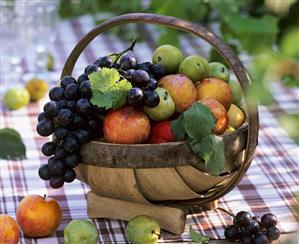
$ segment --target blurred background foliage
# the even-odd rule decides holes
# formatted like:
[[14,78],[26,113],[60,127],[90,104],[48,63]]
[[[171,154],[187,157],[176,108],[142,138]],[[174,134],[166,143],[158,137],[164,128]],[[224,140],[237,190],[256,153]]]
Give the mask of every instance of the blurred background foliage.
[[[91,14],[98,23],[112,16],[132,12],[147,12],[173,16],[195,22],[200,22],[218,34],[241,58],[249,70],[250,75],[255,82],[248,95],[252,97],[252,101],[259,100],[260,103],[268,105],[274,102],[270,89],[273,82],[279,82],[286,88],[299,87],[299,17],[298,13],[299,7],[299,0],[132,0],[128,1],[120,0],[61,0],[59,13],[62,18],[71,18],[82,15]],[[166,43],[180,46],[179,36],[185,33],[166,28],[159,28],[158,45]],[[299,115],[290,114],[280,120],[299,143],[299,134],[293,125],[299,124]],[[123,26],[113,31],[123,38],[130,38],[134,32],[134,26]],[[213,48],[209,52],[209,60],[225,62]]]

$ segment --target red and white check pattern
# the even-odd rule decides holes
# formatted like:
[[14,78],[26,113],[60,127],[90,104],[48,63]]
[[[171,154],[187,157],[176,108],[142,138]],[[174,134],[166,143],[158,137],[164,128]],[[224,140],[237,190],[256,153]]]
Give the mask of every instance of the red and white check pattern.
[[[294,231],[298,228],[294,215],[295,193],[299,191],[299,148],[279,125],[274,113],[269,111],[266,107],[260,107],[260,125],[259,144],[255,157],[249,170],[239,185],[218,201],[221,207],[233,212],[244,210],[252,212],[255,216],[260,216],[264,213],[271,212],[279,218],[279,228],[285,233]],[[39,179],[37,172],[40,165],[45,164],[48,160],[40,152],[41,146],[49,139],[38,136],[35,130],[37,122],[37,116],[46,100],[45,99],[38,103],[33,103],[23,109],[12,112],[5,109],[1,103],[0,118],[1,128],[6,127],[14,128],[20,132],[27,148],[27,159],[22,161],[8,161],[0,160],[0,213],[5,213],[15,217],[15,212],[19,201],[28,194],[46,194],[58,200],[63,212],[62,223],[56,232],[50,237],[38,239],[32,239],[22,236],[21,243],[63,243],[63,228],[73,219],[88,219],[86,212],[86,194],[89,190],[88,186],[77,180],[70,184],[66,184],[62,189],[53,189],[45,182]],[[185,231],[181,236],[176,236],[163,232],[163,237],[161,241],[166,243],[190,241],[188,230],[190,224],[197,231],[217,239],[223,238],[223,227],[233,222],[228,215],[219,211],[207,211],[188,215]],[[53,48],[53,54],[55,58],[55,69],[59,72],[62,68],[68,55],[78,40],[95,25],[91,17],[84,17],[71,21],[60,22],[57,28],[57,38]],[[75,71],[75,76],[79,75],[87,64],[92,62],[99,56],[124,49],[129,44],[122,42],[122,37],[116,37],[104,34],[96,38],[79,59]],[[99,219],[94,221],[100,233],[100,243],[126,243],[124,232],[126,222],[117,220]],[[299,104],[299,89],[290,90],[275,84],[273,91],[281,109],[287,112],[298,112]],[[136,44],[136,51],[140,58],[147,61],[155,47],[153,27],[139,28],[140,34],[148,41]],[[186,55],[197,53],[202,54],[202,40],[184,37],[182,40]],[[1,89],[4,89],[6,75],[1,68]],[[25,58],[24,67],[31,67]],[[6,61],[1,59],[1,63]]]

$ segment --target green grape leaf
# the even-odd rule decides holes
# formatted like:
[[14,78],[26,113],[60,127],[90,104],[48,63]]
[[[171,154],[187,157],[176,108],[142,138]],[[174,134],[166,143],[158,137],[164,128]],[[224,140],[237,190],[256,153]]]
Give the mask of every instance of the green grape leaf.
[[210,134],[215,124],[215,119],[210,109],[203,105],[199,103],[194,103],[188,110],[184,112],[184,118],[183,116],[184,125],[187,135],[191,138],[199,139],[206,136]]
[[171,128],[174,134],[176,142],[177,141],[179,141],[185,139],[186,132],[184,126],[183,114],[181,114],[177,119],[172,121],[171,124]]
[[191,238],[193,243],[200,244],[207,244],[209,242],[210,238],[209,236],[205,236],[196,232],[193,230],[191,224],[189,227],[189,232],[190,238]]
[[100,70],[92,73],[88,75],[88,77],[91,83],[91,87],[94,92],[94,90],[99,91],[104,93],[113,87],[118,80],[119,82],[120,77],[118,72],[116,69],[112,68],[111,69],[105,67]]
[[220,174],[224,167],[225,158],[224,149],[224,145],[222,137],[221,137],[214,135],[208,135],[200,140],[200,142],[197,148],[198,148],[197,152],[201,158],[205,160],[205,167],[208,173],[216,176]]
[[22,159],[26,158],[26,148],[22,140],[20,135],[16,130],[8,128],[2,128],[4,129],[0,129],[0,158],[2,159],[6,159],[13,160]]
[[128,90],[132,88],[131,83],[125,79],[120,79],[120,76],[117,70],[113,68],[102,68],[101,70],[92,73],[88,76],[91,82],[91,87],[93,94],[91,99],[91,103],[99,107],[103,107],[107,109],[111,108],[116,109],[122,107],[126,102],[126,94]]
[[91,99],[90,100],[91,103],[100,107],[102,107],[108,109],[112,107],[112,102],[111,93],[102,93],[98,91],[93,91],[93,94]]

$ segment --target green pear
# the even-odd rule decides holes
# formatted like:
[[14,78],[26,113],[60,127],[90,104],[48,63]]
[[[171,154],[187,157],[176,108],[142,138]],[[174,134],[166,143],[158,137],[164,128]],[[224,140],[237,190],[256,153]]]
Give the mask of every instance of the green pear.
[[154,65],[155,64],[160,63],[164,68],[167,74],[176,73],[180,64],[183,59],[183,55],[181,51],[177,48],[175,46],[169,45],[163,45],[159,47],[154,51],[152,59]]
[[144,111],[152,120],[156,121],[160,121],[168,119],[170,117],[171,117],[175,110],[175,104],[170,94],[166,89],[159,87],[154,90],[157,92],[160,98],[160,102],[159,103],[156,107],[152,108],[150,107],[144,106]]
[[236,81],[232,81],[234,80],[230,81],[229,82],[228,84],[231,90],[232,94],[232,102],[235,104],[240,104],[241,100],[242,100],[243,96],[242,90],[240,84]]
[[209,64],[209,77],[216,78],[220,79],[227,82],[231,79],[230,78],[228,70],[222,63],[218,62],[213,62]]
[[9,89],[4,93],[3,102],[6,107],[12,110],[16,110],[21,108],[25,106],[29,103],[30,99],[30,95],[28,91],[24,88],[18,87]]
[[157,243],[157,242],[160,237],[160,228],[159,224],[156,220],[149,216],[143,215],[139,215],[141,216],[137,216],[130,220],[126,228],[125,233],[126,238],[134,244],[153,244]]
[[98,231],[94,224],[93,225],[90,221],[84,220],[73,220],[65,227],[64,232],[64,243],[67,244],[97,244],[99,237]]
[[195,83],[207,77],[208,77],[209,67],[207,60],[206,60],[200,56],[194,55],[193,55],[185,58],[181,63],[179,67],[179,73],[184,74],[188,77]]

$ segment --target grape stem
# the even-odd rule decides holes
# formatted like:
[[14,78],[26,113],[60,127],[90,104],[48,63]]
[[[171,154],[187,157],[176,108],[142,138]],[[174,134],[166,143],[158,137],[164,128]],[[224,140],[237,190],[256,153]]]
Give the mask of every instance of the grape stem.
[[125,50],[119,53],[115,53],[110,55],[111,56],[116,56],[116,58],[114,62],[115,63],[117,62],[120,57],[124,54],[129,51],[133,51],[134,47],[136,43],[136,37],[134,37],[132,41],[130,46],[128,47],[130,48],[125,49]]
[[44,201],[46,198],[46,194],[44,194],[43,199]]
[[228,214],[234,218],[235,218],[235,215],[227,210],[220,207],[219,207],[214,210],[218,210],[217,209]]

